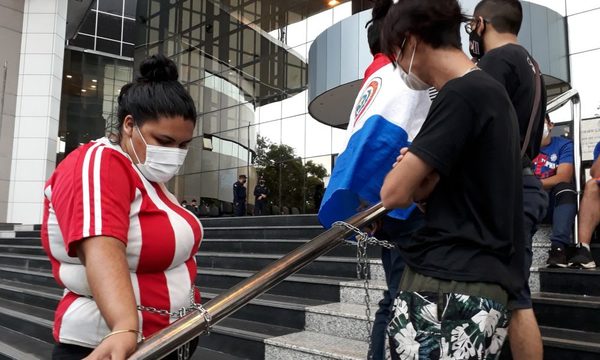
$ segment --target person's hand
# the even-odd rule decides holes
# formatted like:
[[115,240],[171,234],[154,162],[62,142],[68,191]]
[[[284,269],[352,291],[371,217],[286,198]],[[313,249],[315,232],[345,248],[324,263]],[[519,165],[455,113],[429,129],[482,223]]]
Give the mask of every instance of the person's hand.
[[134,353],[137,347],[138,334],[131,332],[127,332],[113,335],[103,340],[89,356],[83,359],[85,360],[124,360]]
[[392,166],[393,168],[397,166],[402,160],[408,151],[408,147],[405,147],[401,149],[399,154],[397,158],[396,157],[396,161]]

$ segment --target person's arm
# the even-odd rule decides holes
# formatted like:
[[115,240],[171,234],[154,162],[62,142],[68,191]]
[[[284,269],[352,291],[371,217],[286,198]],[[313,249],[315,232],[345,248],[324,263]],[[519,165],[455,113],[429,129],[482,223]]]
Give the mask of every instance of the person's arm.
[[556,173],[555,175],[541,180],[544,190],[549,190],[558,184],[564,182],[568,183],[572,182],[574,174],[574,167],[572,163],[565,163],[557,165]]
[[430,165],[409,151],[404,157],[390,172],[385,179],[380,194],[383,205],[386,209],[404,208],[409,206],[414,202],[426,199],[431,193],[439,180],[439,176]]
[[593,178],[597,178],[600,177],[600,162],[597,157],[597,159],[593,162],[593,164],[590,170],[590,174]]
[[[85,239],[76,245],[77,254],[86,270],[86,275],[95,301],[111,332],[121,330],[139,330],[137,307],[129,272],[125,251],[125,243],[112,237],[98,236]],[[100,343],[96,349],[86,358],[87,360],[100,359],[125,359],[134,352],[137,346],[138,334],[130,331],[110,336]]]

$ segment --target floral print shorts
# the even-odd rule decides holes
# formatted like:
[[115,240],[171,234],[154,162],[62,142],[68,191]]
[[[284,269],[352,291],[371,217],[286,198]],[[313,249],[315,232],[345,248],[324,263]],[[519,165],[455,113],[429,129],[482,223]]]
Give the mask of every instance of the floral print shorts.
[[498,359],[507,333],[509,313],[505,306],[495,301],[479,297],[452,293],[448,294],[423,293],[401,291],[396,298],[391,322],[388,327],[388,333],[394,344],[393,349],[397,358],[404,360],[420,359],[471,360],[485,360]]

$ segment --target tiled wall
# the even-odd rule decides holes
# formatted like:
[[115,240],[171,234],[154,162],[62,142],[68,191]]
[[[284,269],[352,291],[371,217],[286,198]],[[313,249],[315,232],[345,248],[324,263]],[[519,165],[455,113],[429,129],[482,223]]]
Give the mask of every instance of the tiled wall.
[[25,0],[24,7],[17,96],[8,208],[7,222],[40,223],[42,219],[43,187],[45,181],[55,168],[57,140],[59,117],[67,9],[67,0]]

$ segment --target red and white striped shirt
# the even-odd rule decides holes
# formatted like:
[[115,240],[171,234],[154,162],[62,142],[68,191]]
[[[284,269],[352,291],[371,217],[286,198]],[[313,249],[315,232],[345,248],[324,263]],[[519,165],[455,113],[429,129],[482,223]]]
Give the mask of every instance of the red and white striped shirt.
[[[106,236],[118,239],[126,245],[126,254],[137,304],[175,312],[190,305],[190,291],[196,276],[196,266],[195,255],[199,247],[203,232],[201,224],[192,213],[184,209],[164,185],[147,181],[119,146],[111,144],[106,137],[80,147],[62,161],[46,184],[42,240],[43,246],[51,261],[54,278],[66,291],[56,310],[53,335],[57,342],[95,348],[104,336],[110,332],[94,300],[87,280],[84,267],[77,256],[75,244],[87,237]],[[138,313],[143,336],[148,336],[168,325],[173,318],[144,311]]]

